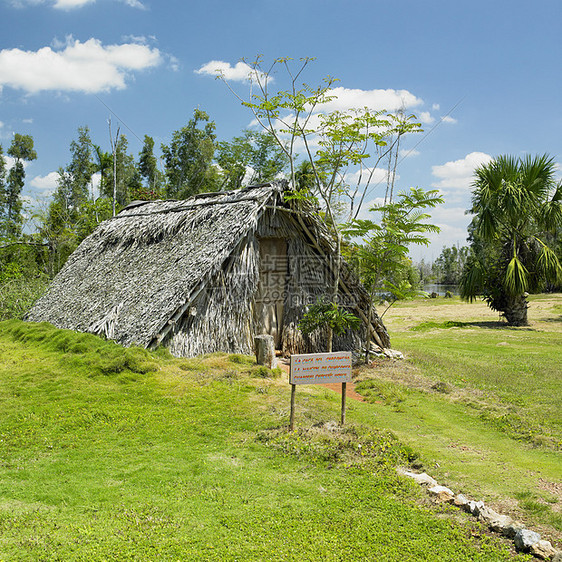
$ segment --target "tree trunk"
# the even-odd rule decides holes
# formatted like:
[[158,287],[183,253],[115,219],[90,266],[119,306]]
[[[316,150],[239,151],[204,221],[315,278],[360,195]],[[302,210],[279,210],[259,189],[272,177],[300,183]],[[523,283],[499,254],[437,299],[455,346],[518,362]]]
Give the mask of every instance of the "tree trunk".
[[514,297],[508,297],[506,306],[503,313],[509,325],[514,326],[524,326],[528,325],[527,313],[528,303],[525,295],[519,295]]

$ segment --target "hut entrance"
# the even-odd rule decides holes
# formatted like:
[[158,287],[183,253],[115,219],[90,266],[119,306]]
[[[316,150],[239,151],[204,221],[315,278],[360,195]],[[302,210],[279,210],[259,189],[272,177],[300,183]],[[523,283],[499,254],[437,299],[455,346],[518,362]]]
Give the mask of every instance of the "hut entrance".
[[288,268],[287,253],[287,241],[282,238],[260,238],[260,271],[259,282],[256,300],[256,316],[257,324],[262,333],[270,334],[274,337],[275,347],[280,348],[283,320],[283,311],[286,282]]

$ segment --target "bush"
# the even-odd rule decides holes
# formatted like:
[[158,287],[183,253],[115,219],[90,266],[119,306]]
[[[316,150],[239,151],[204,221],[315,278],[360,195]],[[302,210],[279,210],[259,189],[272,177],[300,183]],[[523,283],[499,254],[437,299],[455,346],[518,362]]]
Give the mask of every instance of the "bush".
[[12,319],[22,319],[36,301],[46,290],[48,283],[48,279],[45,275],[31,278],[16,277],[0,280],[0,321]]

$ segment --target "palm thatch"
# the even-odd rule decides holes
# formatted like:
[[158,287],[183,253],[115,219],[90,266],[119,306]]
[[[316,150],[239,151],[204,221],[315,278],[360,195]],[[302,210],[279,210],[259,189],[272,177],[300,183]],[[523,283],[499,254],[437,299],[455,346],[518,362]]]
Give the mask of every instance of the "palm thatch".
[[[319,333],[304,337],[297,326],[308,305],[325,293],[331,278],[330,259],[333,250],[330,237],[310,209],[284,198],[284,184],[273,183],[234,191],[200,195],[184,201],[155,201],[130,205],[115,217],[101,224],[73,253],[44,296],[36,303],[27,316],[28,321],[47,321],[58,327],[101,334],[124,345],[134,344],[151,348],[164,344],[178,357],[218,351],[252,353],[254,335],[275,330],[279,347],[286,353],[322,351],[323,339]],[[362,316],[367,308],[367,295],[345,266],[341,284],[341,300],[347,308]],[[361,334],[351,332],[334,340],[335,349],[354,349],[360,345]],[[374,336],[386,348],[389,344],[388,334],[379,318],[375,316],[371,329]],[[279,248],[273,259],[268,253],[268,248]]]

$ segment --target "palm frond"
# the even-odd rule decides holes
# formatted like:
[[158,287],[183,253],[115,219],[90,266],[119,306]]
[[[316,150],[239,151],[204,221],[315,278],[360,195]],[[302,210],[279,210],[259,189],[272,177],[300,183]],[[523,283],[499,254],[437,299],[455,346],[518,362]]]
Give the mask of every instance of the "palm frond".
[[540,243],[542,247],[537,262],[537,268],[546,281],[557,283],[562,279],[562,266],[558,257],[554,251],[541,241],[537,239]]
[[512,295],[519,295],[525,292],[529,285],[529,273],[527,269],[518,257],[518,256],[514,254],[506,269],[504,285],[508,293]]
[[473,260],[465,266],[461,278],[459,287],[460,291],[460,295],[463,300],[468,300],[469,302],[473,302],[482,289],[485,278],[483,265],[479,261]]

